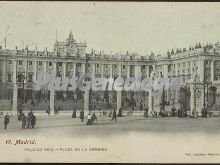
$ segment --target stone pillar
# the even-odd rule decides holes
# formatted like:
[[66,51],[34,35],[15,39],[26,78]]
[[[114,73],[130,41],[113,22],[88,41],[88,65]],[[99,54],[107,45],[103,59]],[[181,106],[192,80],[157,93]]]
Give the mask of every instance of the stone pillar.
[[27,81],[27,74],[28,76],[27,71],[27,60],[22,61],[24,62],[24,75],[25,77],[24,82],[26,85]]
[[96,76],[95,64],[91,64],[92,66],[92,78],[95,78]]
[[[122,102],[122,91],[117,91],[117,111],[121,108]],[[119,64],[118,67],[118,77],[121,77],[121,64]]]
[[178,75],[178,63],[176,63],[175,66],[175,74],[177,78]]
[[204,88],[202,86],[201,91],[201,108],[205,107],[204,106],[204,102],[205,104],[204,99],[205,97],[204,92]]
[[55,73],[56,74],[57,74],[56,67],[56,62],[53,62],[53,70]]
[[117,110],[118,112],[121,107],[122,103],[122,92],[121,91],[117,91]]
[[104,68],[105,64],[102,64],[101,67],[101,77],[104,77]]
[[141,66],[140,65],[136,65],[135,68],[135,78],[138,78],[140,74],[142,77]]
[[178,105],[179,102],[178,102],[180,98],[180,88],[179,90],[175,90],[175,94],[176,98],[175,97],[175,101]]
[[54,115],[54,110],[55,96],[54,98],[55,94],[55,91],[54,90],[50,90],[50,114],[53,115]]
[[164,76],[162,77],[167,78],[168,76],[168,66],[169,65],[165,64],[163,66],[163,74]]
[[118,76],[121,77],[121,65],[119,63],[118,68]]
[[47,73],[47,62],[46,61],[41,63],[43,63],[43,72],[46,73]]
[[5,83],[6,81],[6,60],[3,60],[3,64],[2,68],[3,66],[2,71],[2,82]]
[[190,88],[190,101],[191,113],[195,108],[195,101],[197,101],[193,98],[195,98],[195,93],[193,87],[193,85],[191,85]]
[[214,60],[212,60],[211,63],[211,81],[214,81]]
[[190,77],[193,83],[195,81],[193,80],[195,72],[193,72],[193,61],[191,61],[190,66],[190,75],[191,73]]
[[18,88],[16,83],[14,83],[13,88],[13,99],[12,108],[12,112],[13,114],[17,114],[17,98]]
[[149,111],[152,111],[154,109],[153,106],[153,93],[151,88],[148,92],[148,103]]
[[[83,62],[81,65],[81,73],[84,74],[85,72],[85,68],[86,70],[85,65]],[[80,76],[81,76],[81,75],[80,74]]]
[[73,77],[77,76],[76,75],[76,63],[73,63]]
[[63,70],[62,78],[63,80],[66,76],[66,62],[65,62],[63,63],[62,64],[62,68],[63,66],[62,72]]
[[200,59],[199,72],[200,78],[200,82],[203,82],[204,80],[204,60],[202,59]]
[[130,67],[131,66],[127,65],[127,78],[130,78]]
[[15,59],[13,62],[13,84],[16,84],[17,82],[17,61]]
[[84,94],[84,115],[88,115],[89,111],[89,90],[86,90]]
[[37,76],[37,61],[33,61],[33,82],[36,82]]
[[112,67],[113,67],[111,63],[109,66],[110,71],[110,75],[111,79],[113,76],[113,71]]

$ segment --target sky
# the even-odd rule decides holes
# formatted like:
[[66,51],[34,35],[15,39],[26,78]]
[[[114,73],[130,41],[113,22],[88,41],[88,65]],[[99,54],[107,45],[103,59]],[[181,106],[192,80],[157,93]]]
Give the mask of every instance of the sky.
[[92,47],[96,52],[103,51],[108,54],[119,52],[125,53],[126,51],[133,52],[137,52],[143,55],[148,54],[152,51],[158,54],[164,54],[172,48],[188,48],[198,42],[205,44],[208,42],[214,43],[220,41],[220,3],[210,3],[206,2],[202,3],[196,2],[192,3],[180,2],[176,3],[172,2],[161,3],[155,2],[86,2],[33,2],[0,2],[0,45],[4,46],[4,38],[6,35],[7,41],[7,48],[14,49],[16,45],[20,50],[27,44],[29,49],[33,49],[37,46],[39,50],[44,50],[46,46],[48,50],[53,50],[53,45],[56,39],[56,28],[58,41],[65,41],[68,35],[71,30],[76,41],[81,42],[86,41],[88,47],[86,52],[90,54]]

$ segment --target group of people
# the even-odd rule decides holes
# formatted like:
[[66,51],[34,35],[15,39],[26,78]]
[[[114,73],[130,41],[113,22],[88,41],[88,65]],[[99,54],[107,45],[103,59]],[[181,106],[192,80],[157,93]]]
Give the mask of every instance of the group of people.
[[32,111],[27,114],[27,117],[21,110],[18,116],[18,120],[21,120],[22,122],[22,129],[26,129],[27,127],[27,129],[32,128],[34,128],[36,123],[36,117],[33,113]]
[[[23,110],[20,110],[18,116],[18,120],[21,121],[22,121],[22,129],[29,128],[27,129],[32,128],[34,128],[36,123],[36,117],[33,113],[32,111],[27,114],[27,116],[21,111]],[[8,112],[4,117],[4,129],[7,130],[7,127],[10,121],[9,117],[10,118],[10,116],[8,114]]]
[[[97,122],[97,117],[95,113],[93,113],[91,117],[90,113],[89,111],[87,123],[85,124],[90,125],[94,124],[94,122]],[[80,116],[79,117],[82,123],[84,120],[84,111],[80,111]],[[73,110],[72,118],[76,118],[76,109]]]
[[112,117],[111,121],[113,121],[113,119],[116,123],[117,117],[123,117],[123,114],[121,113],[123,113],[121,108],[120,107],[118,114],[118,116],[115,108],[112,112],[111,110],[108,116],[108,117]]

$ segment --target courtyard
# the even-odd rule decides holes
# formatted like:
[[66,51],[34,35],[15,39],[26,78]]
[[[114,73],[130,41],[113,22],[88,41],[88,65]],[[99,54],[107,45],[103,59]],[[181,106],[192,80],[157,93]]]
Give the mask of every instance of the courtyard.
[[21,121],[18,121],[16,116],[10,117],[10,122],[8,125],[8,129],[4,130],[3,122],[4,118],[1,116],[1,123],[0,134],[27,135],[35,135],[53,136],[59,134],[65,136],[74,136],[72,137],[81,136],[113,136],[119,134],[124,134],[132,132],[155,133],[163,134],[170,133],[178,134],[187,133],[200,133],[215,134],[220,132],[220,117],[206,118],[184,118],[172,117],[146,118],[142,116],[135,116],[117,117],[117,122],[111,121],[111,117],[103,116],[98,116],[98,121],[92,125],[86,125],[87,118],[84,119],[84,122],[81,122],[79,118],[72,118],[70,114],[70,116],[65,116],[59,115],[57,116],[37,116],[36,125],[34,129],[21,129]]

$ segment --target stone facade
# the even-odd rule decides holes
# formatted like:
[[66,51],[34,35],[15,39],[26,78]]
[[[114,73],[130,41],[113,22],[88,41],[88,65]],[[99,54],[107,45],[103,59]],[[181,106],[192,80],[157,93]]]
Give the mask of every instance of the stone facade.
[[[0,49],[0,104],[5,106],[1,107],[6,110],[12,109],[13,113],[17,111],[17,96],[19,92],[19,89],[29,90],[33,90],[37,77],[38,73],[43,72],[51,73],[52,71],[56,72],[57,76],[63,78],[73,76],[79,77],[86,72],[91,72],[94,78],[95,77],[117,78],[118,76],[127,77],[137,77],[140,73],[143,78],[148,77],[155,78],[160,77],[164,78],[181,77],[182,87],[181,91],[164,91],[163,98],[158,97],[154,98],[152,89],[141,94],[142,99],[146,100],[145,105],[149,107],[150,110],[160,111],[162,105],[165,109],[170,109],[170,106],[180,107],[182,105],[187,104],[191,110],[194,109],[201,110],[204,104],[204,102],[215,110],[219,110],[220,82],[220,43],[208,44],[202,47],[200,44],[190,48],[189,50],[183,49],[177,49],[176,53],[172,50],[164,55],[154,55],[153,53],[149,56],[128,53],[124,54],[107,55],[107,54],[91,52],[92,53],[86,53],[86,43],[79,43],[74,40],[72,31],[65,42],[55,42],[53,51],[48,51],[46,48],[44,51],[30,50],[27,47],[23,50],[17,50]],[[117,92],[117,109],[121,108],[123,94],[121,92]],[[53,111],[54,99],[54,93],[50,98],[50,107]],[[89,102],[85,100],[84,110],[88,106]],[[89,99],[87,91],[84,100]]]

